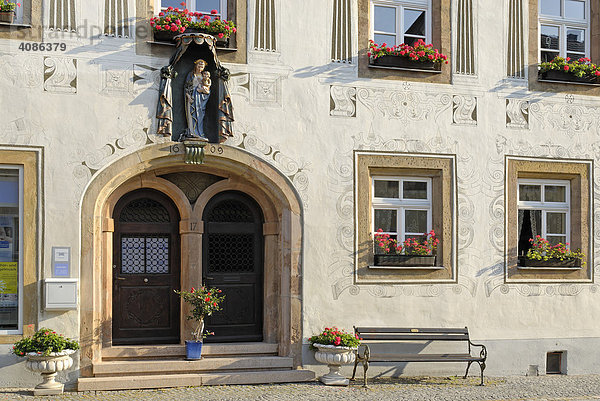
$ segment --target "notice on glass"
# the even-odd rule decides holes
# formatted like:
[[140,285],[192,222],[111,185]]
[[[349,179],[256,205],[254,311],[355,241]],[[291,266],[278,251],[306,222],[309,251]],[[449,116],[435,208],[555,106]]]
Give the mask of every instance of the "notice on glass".
[[0,262],[0,294],[17,294],[18,288],[18,262]]
[[0,216],[0,262],[11,262],[13,259],[13,250],[14,232],[13,219],[8,216]]

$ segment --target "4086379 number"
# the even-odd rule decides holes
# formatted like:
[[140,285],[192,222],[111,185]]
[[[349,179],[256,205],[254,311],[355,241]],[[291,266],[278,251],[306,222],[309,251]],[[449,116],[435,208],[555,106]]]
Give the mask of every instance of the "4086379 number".
[[25,52],[29,52],[31,51],[36,52],[65,51],[67,47],[65,43],[48,43],[26,42],[21,42],[18,49]]

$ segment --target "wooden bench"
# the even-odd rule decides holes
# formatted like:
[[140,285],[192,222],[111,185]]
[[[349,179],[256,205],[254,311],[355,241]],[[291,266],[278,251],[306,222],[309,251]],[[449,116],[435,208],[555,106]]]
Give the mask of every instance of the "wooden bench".
[[[367,387],[367,372],[370,362],[467,362],[467,368],[464,377],[466,379],[471,364],[475,362],[479,364],[481,372],[481,381],[480,385],[484,385],[483,373],[486,366],[487,351],[485,346],[471,342],[467,328],[405,328],[371,327],[354,327],[355,334],[359,336],[364,342],[392,342],[439,341],[464,342],[468,344],[466,353],[430,354],[415,353],[411,354],[372,354],[368,344],[362,344],[356,352],[356,357],[352,379],[354,380],[358,363],[362,361],[364,372],[364,386]],[[471,355],[472,347],[480,347],[479,355]],[[360,352],[363,348],[362,356]]]

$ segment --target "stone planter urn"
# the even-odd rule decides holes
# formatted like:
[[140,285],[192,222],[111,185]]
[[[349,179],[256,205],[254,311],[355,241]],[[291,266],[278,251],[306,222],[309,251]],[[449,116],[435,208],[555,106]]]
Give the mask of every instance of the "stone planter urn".
[[43,381],[34,388],[34,395],[51,395],[62,394],[64,390],[64,384],[54,381],[57,373],[68,369],[73,366],[73,360],[70,355],[76,351],[71,350],[66,350],[61,352],[53,353],[47,356],[32,354],[27,354],[26,368],[32,372],[41,373]]
[[357,348],[330,345],[316,344],[313,345],[318,349],[315,353],[315,359],[319,362],[327,364],[330,370],[326,375],[319,378],[321,382],[327,385],[348,385],[350,381],[339,373],[341,366],[345,364],[350,364],[355,361]]

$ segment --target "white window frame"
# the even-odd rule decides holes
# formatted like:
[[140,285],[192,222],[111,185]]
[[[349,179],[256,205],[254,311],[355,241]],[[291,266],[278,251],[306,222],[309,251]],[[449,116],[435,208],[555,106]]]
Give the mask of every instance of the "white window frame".
[[17,335],[23,333],[23,290],[24,292],[23,283],[23,235],[23,218],[24,196],[23,190],[24,188],[24,170],[23,166],[17,165],[8,165],[0,164],[0,169],[13,169],[19,171],[18,205],[19,211],[19,241],[18,245],[19,247],[18,270],[18,293],[17,297],[18,317],[17,330],[12,330],[0,329],[0,335]]
[[[570,243],[571,225],[571,212],[570,197],[571,189],[569,180],[556,180],[534,179],[518,179],[517,192],[517,198],[518,210],[522,209],[529,210],[542,210],[541,232],[541,236],[547,240],[547,213],[551,213],[555,212],[566,213],[565,228],[565,243]],[[520,185],[536,185],[541,187],[541,201],[520,201]],[[565,194],[565,202],[545,202],[545,193],[544,186],[562,186],[566,187]],[[558,234],[550,234],[550,236],[558,236]]]
[[[404,0],[400,1],[396,0],[372,0],[370,4],[370,13],[371,17],[370,30],[370,38],[374,39],[376,33],[380,34],[395,35],[397,45],[404,43],[403,23],[404,13],[404,9],[410,9],[414,10],[425,11],[426,22],[425,43],[431,43],[432,7],[431,0]],[[379,31],[375,32],[374,9],[375,6],[389,7],[396,8],[396,32],[387,32]]]
[[[383,232],[383,234],[395,235],[399,242],[404,242],[406,235],[415,237],[423,235],[424,233],[405,232],[405,210],[412,210],[427,211],[427,232],[431,231],[432,227],[432,179],[424,177],[390,176],[372,176],[371,179],[371,216],[372,232],[374,236],[377,232],[378,227],[375,227],[375,210],[397,210],[396,232]],[[427,199],[403,199],[403,181],[415,182],[423,182],[427,183]],[[399,198],[383,198],[375,197],[375,180],[392,181],[397,181],[399,184]]]
[[[539,15],[538,22],[538,60],[542,60],[542,50],[553,51],[549,49],[542,49],[541,36],[541,25],[557,27],[559,28],[559,45],[558,56],[565,58],[567,57],[567,29],[576,29],[585,31],[585,54],[581,57],[590,57],[590,0],[584,0],[585,4],[585,19],[583,20],[572,19],[542,14],[541,10],[542,4],[540,0],[538,3],[538,11]],[[565,16],[565,0],[561,0],[561,16]],[[574,53],[578,52],[570,52]]]
[[[186,0],[186,8],[191,11],[204,13],[208,15],[211,10],[201,10],[197,9],[197,4],[201,4],[202,0]],[[227,19],[227,0],[219,0],[221,11],[218,15],[223,19]],[[160,0],[155,0],[155,10],[165,11],[168,7],[161,7],[162,1]]]

